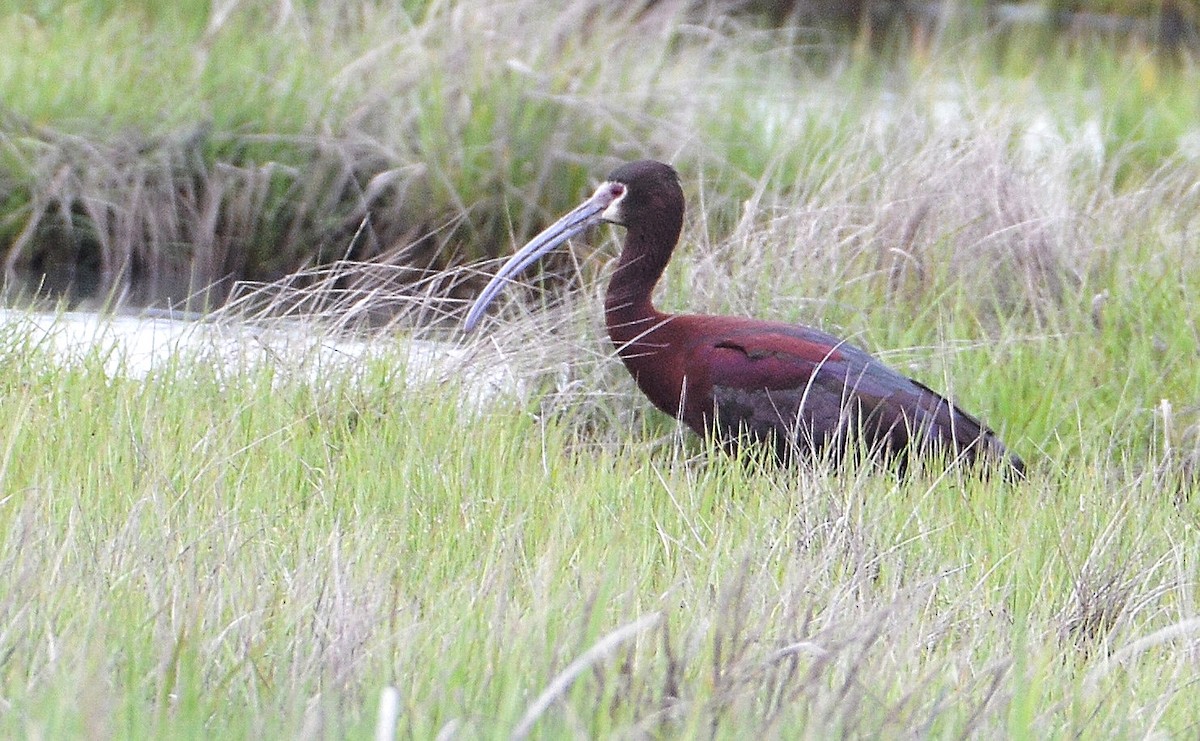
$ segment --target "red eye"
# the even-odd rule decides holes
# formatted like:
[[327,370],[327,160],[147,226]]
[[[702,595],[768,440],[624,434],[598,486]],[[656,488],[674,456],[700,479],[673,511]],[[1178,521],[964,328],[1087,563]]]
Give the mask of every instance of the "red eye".
[[618,198],[624,194],[626,189],[625,185],[621,183],[612,183],[610,190],[611,193],[614,198]]

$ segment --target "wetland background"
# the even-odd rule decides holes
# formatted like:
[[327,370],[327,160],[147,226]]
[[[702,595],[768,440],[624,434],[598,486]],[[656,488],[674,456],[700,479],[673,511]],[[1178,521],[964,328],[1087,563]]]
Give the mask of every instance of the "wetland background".
[[[115,2],[35,0],[0,16],[0,243],[9,301],[24,306],[37,291],[82,309],[169,306],[213,312],[195,326],[248,332],[257,354],[178,351],[135,374],[116,372],[109,346],[60,357],[43,313],[0,323],[0,736],[18,738],[763,737],[1192,737],[1200,723],[1193,692],[1200,672],[1200,311],[1200,98],[1193,2],[642,2],[507,0]],[[618,162],[646,156],[677,165],[690,204],[682,242],[656,296],[661,308],[806,322],[847,338],[980,413],[1031,466],[1021,485],[930,467],[901,480],[873,470],[782,469],[715,451],[648,406],[614,356],[601,323],[601,295],[619,234],[602,228],[547,264],[470,337],[455,330],[468,302],[498,260],[583,195]],[[301,323],[309,360],[259,332],[290,338]],[[472,404],[481,375],[499,392]]]

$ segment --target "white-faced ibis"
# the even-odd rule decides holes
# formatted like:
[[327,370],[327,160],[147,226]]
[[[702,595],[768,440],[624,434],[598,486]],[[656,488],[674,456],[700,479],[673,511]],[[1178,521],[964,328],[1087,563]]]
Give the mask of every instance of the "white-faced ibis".
[[863,350],[816,329],[798,325],[734,317],[662,314],[652,305],[652,291],[668,263],[682,230],[685,202],[677,173],[668,165],[654,161],[635,161],[616,168],[590,198],[539,234],[513,255],[484,288],[465,320],[466,330],[474,329],[486,307],[515,275],[569,238],[602,221],[626,227],[627,238],[605,295],[605,317],[609,337],[636,383],[656,407],[680,419],[700,435],[715,434],[728,449],[748,440],[770,446],[781,460],[827,452],[838,459],[849,449],[858,449],[905,464],[906,455],[939,453],[969,462],[985,458],[1022,474],[1025,464],[1008,451],[992,430],[929,388],[894,371]]

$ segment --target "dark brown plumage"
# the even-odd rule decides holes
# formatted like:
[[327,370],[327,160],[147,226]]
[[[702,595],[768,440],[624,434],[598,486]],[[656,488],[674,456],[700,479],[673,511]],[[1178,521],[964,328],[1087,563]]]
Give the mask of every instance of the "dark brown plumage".
[[931,389],[890,369],[868,353],[819,330],[797,325],[734,317],[663,314],[652,305],[652,291],[670,259],[682,229],[685,204],[677,173],[667,164],[649,160],[628,163],[615,169],[592,197],[529,242],[504,265],[478,299],[465,321],[468,331],[476,325],[485,307],[511,278],[549,250],[595,223],[607,221],[627,228],[626,242],[607,290],[604,313],[609,336],[636,383],[657,408],[680,419],[700,435],[716,435],[729,448],[749,441],[767,446],[784,461],[828,452],[837,459],[856,444],[873,454],[905,462],[907,455],[947,454],[969,462],[985,459],[1003,463],[1020,475],[1025,463],[1008,451],[992,430]]

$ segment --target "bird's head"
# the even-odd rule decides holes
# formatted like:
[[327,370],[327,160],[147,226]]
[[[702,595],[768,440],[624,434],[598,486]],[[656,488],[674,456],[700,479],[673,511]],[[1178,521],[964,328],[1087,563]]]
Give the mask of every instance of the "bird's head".
[[676,223],[672,247],[682,222],[683,196],[677,173],[671,166],[651,159],[623,164],[616,168],[589,198],[541,232],[515,253],[499,270],[482,291],[466,317],[464,328],[469,332],[477,325],[487,307],[510,281],[545,254],[577,234],[600,222],[608,222],[631,229],[664,214],[669,224],[673,218]]

